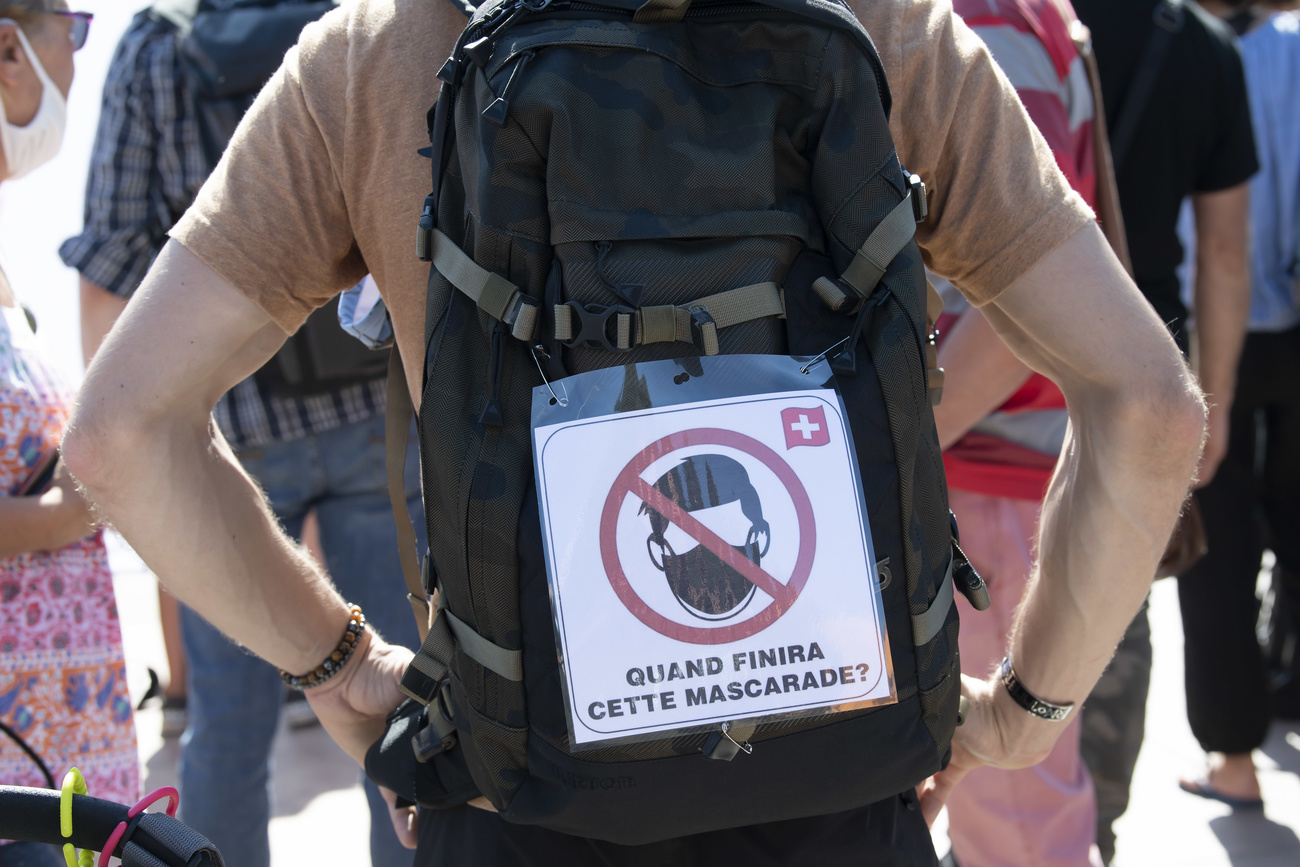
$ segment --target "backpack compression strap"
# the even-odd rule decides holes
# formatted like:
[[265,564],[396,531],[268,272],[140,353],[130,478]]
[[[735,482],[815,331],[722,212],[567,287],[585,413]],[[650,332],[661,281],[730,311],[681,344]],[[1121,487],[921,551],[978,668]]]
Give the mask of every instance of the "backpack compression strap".
[[506,279],[481,267],[454,242],[438,229],[422,229],[417,237],[417,253],[422,260],[431,261],[438,272],[486,313],[511,329],[512,336],[523,341],[530,341],[536,332],[540,310],[540,304]]
[[893,260],[914,236],[916,223],[924,220],[928,212],[924,185],[917,176],[911,175],[912,186],[904,197],[871,232],[839,279],[835,280],[825,277],[818,278],[813,285],[814,290],[826,305],[834,311],[850,312],[871,295]]
[[[813,290],[832,311],[849,313],[859,309],[873,293],[892,261],[915,235],[915,224],[923,221],[929,213],[925,184],[914,174],[909,176],[909,190],[904,197],[871,232],[839,279],[820,277],[813,284]],[[928,372],[927,378],[932,405],[939,405],[944,383],[944,370],[938,366],[935,325],[943,309],[943,300],[927,279],[927,329],[926,359]]]
[[[667,342],[693,343],[703,355],[712,356],[719,353],[718,329],[770,316],[785,317],[783,293],[776,283],[765,282],[718,293],[681,306],[665,305],[634,308],[615,305],[609,306],[571,302],[554,306],[555,323],[554,336],[559,343],[571,347],[583,344],[593,344],[611,351],[623,352],[642,345]],[[607,328],[612,318],[614,327],[612,337]]]

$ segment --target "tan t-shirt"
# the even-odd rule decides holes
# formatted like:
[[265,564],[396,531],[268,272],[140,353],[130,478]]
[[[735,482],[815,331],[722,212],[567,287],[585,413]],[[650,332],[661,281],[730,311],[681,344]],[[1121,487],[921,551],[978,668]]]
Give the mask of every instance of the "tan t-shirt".
[[[425,115],[439,92],[436,75],[466,22],[461,14],[442,0],[355,0],[309,27],[246,117],[219,166],[171,235],[261,307],[287,332],[295,331],[313,309],[371,272],[390,311],[411,384],[419,384],[428,264],[415,257],[415,226],[425,196],[431,187],[430,161],[416,152],[429,144]],[[975,304],[984,304],[1094,217],[1068,184],[1005,78],[980,41],[953,13],[948,0],[852,0],[851,4],[877,45],[892,94],[891,130],[902,162],[927,183],[931,212],[917,234],[928,267],[958,285]]]

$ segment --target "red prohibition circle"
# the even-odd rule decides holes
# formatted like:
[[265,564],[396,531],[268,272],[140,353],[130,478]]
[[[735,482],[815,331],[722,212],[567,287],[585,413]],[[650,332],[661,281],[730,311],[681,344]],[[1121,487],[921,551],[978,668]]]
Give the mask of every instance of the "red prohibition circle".
[[[816,530],[811,501],[798,476],[777,452],[756,439],[734,431],[712,428],[698,428],[671,434],[662,438],[635,455],[616,478],[604,506],[600,526],[600,549],[606,574],[616,595],[634,616],[652,630],[675,640],[693,644],[714,645],[742,640],[760,632],[781,617],[793,604],[809,578],[816,548]],[[693,523],[708,536],[712,534],[641,478],[641,473],[660,458],[674,451],[698,445],[716,445],[736,449],[758,460],[776,475],[793,501],[798,520],[799,549],[790,579],[783,585],[733,548],[710,545],[711,550],[723,557],[773,599],[761,613],[742,622],[715,628],[689,626],[671,620],[649,606],[631,586],[622,567],[617,548],[617,524],[619,513],[629,493],[645,501],[658,498],[663,508],[655,507],[658,512],[677,515],[673,523]]]

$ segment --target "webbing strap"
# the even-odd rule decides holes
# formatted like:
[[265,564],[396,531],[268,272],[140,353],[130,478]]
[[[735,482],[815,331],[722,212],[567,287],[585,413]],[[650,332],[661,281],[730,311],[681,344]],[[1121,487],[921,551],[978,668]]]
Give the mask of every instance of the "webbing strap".
[[[612,309],[610,318],[614,318],[614,333],[610,348],[625,351],[635,346],[667,342],[696,343],[705,355],[718,354],[717,329],[771,316],[785,317],[784,300],[780,287],[775,282],[764,282],[729,290],[691,302],[684,306],[664,305],[636,308]],[[593,338],[581,332],[583,314],[575,310],[572,302],[555,306],[555,338],[561,342],[581,341]],[[702,319],[696,316],[697,312],[708,314]]]
[[954,588],[953,581],[954,559],[951,554],[945,575],[938,592],[928,609],[922,614],[912,616],[914,645],[919,647],[929,643],[941,630],[954,600]]
[[422,644],[411,661],[399,687],[403,693],[426,706],[432,702],[447,675],[457,647],[488,669],[509,680],[519,682],[523,680],[523,651],[512,651],[491,642],[444,607],[439,593],[439,604]]
[[537,302],[503,277],[481,267],[454,242],[435,228],[432,232],[432,261],[438,272],[469,298],[488,315],[510,327],[513,337],[526,341],[532,339],[537,326],[540,308]]
[[396,527],[399,558],[408,593],[408,597],[422,642],[428,632],[430,620],[430,607],[420,575],[418,546],[406,500],[404,477],[409,427],[414,411],[399,350],[395,341],[389,355],[385,424],[386,473],[390,500]]
[[421,646],[412,659],[399,685],[401,692],[426,706],[433,700],[449,670],[450,663],[454,656],[455,645],[444,610],[440,607],[429,626]]
[[634,15],[634,23],[647,23],[671,21],[681,21],[691,4],[691,0],[649,0],[639,7]]
[[511,651],[488,640],[463,621],[446,609],[441,609],[439,620],[446,620],[457,643],[466,654],[502,677],[517,682],[523,682],[523,655],[521,650]]
[[894,258],[914,235],[916,223],[910,192],[890,212],[869,235],[842,276],[843,280],[855,289],[864,298],[870,295]]
[[[914,235],[917,218],[913,206],[911,189],[869,235],[857,252],[838,282],[822,277],[815,281],[813,288],[826,305],[834,310],[843,310],[855,303],[870,296],[893,260]],[[858,299],[846,294],[840,283],[848,286],[858,294]]]

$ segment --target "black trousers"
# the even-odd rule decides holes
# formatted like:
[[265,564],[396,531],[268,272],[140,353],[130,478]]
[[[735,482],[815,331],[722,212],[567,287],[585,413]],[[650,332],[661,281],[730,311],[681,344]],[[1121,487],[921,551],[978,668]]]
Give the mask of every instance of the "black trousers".
[[624,846],[571,836],[534,827],[510,824],[492,813],[470,807],[422,813],[415,866],[460,865],[479,867],[749,867],[935,867],[937,863],[931,837],[912,792],[859,809],[827,816],[791,820],[714,832],[639,846]]
[[1267,672],[1255,632],[1260,606],[1254,590],[1263,550],[1270,547],[1278,558],[1273,580],[1286,582],[1289,598],[1300,599],[1296,582],[1300,572],[1300,326],[1284,333],[1248,333],[1239,369],[1236,397],[1231,413],[1229,451],[1211,482],[1196,494],[1204,516],[1209,554],[1178,580],[1185,639],[1185,675],[1188,716],[1191,728],[1204,750],[1232,753],[1246,753],[1264,743],[1270,719]]

